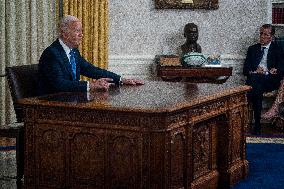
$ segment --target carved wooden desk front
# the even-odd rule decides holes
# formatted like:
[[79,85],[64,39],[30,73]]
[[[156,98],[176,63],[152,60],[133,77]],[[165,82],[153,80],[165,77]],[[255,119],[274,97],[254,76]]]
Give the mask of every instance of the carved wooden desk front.
[[112,89],[106,93],[96,93],[90,94],[91,101],[83,94],[69,93],[37,98],[25,99],[21,101],[25,111],[25,185],[27,189],[54,188],[93,188],[100,189],[104,188],[151,189],[167,189],[228,188],[240,180],[245,178],[248,173],[248,161],[246,160],[244,131],[247,125],[247,110],[246,93],[250,88],[246,86],[234,86],[228,83],[222,85],[157,82],[149,82],[142,86],[124,86]]

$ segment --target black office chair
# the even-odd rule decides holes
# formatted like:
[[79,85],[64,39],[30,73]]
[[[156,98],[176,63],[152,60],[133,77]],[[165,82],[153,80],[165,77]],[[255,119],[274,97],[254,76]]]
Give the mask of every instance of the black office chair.
[[38,64],[32,65],[26,65],[20,66],[6,67],[6,75],[8,82],[9,87],[11,94],[14,108],[16,115],[17,123],[4,126],[0,126],[0,137],[16,138],[16,153],[17,175],[17,180],[21,180],[23,178],[24,170],[24,132],[23,115],[23,111],[21,107],[18,103],[18,100],[24,98],[37,96],[38,80]]

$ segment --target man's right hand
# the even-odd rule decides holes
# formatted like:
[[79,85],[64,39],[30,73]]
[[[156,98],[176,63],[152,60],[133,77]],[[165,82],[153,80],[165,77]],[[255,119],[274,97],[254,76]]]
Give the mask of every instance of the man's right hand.
[[248,73],[253,74],[265,74],[265,72],[263,68],[261,67],[256,67],[258,68],[254,71],[251,71]]
[[256,71],[256,73],[260,74],[264,74],[265,73],[263,68],[262,67],[258,67]]
[[110,78],[102,78],[95,80],[91,80],[89,83],[90,91],[108,91],[109,87],[112,85],[114,85],[114,83],[110,83],[114,80]]

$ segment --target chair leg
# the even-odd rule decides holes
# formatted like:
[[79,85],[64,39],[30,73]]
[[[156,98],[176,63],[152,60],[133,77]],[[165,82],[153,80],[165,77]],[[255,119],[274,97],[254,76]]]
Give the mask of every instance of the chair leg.
[[248,119],[249,123],[248,121],[249,124],[248,125],[247,132],[251,133],[253,130],[253,125],[254,113],[252,108],[252,104],[250,102],[248,105]]
[[22,128],[19,132],[18,136],[16,138],[16,156],[17,172],[17,180],[21,180],[23,178],[24,172],[24,142],[23,144],[24,138],[24,132]]

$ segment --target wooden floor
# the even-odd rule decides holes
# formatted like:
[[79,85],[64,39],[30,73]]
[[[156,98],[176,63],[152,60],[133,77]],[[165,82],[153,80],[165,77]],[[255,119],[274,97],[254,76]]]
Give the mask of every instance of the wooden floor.
[[11,146],[15,146],[16,142],[16,140],[12,138],[8,138],[2,137],[4,138],[0,138],[0,147]]

